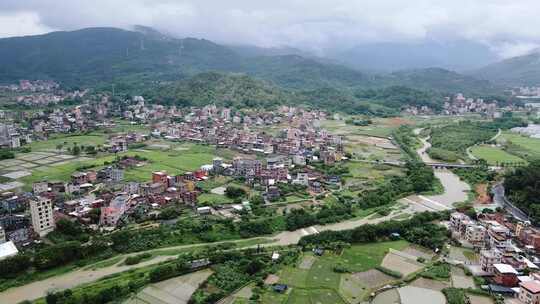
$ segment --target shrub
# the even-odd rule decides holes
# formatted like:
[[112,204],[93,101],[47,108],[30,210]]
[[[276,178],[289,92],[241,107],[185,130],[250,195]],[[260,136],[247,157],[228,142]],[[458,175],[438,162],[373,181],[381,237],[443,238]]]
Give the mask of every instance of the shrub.
[[130,256],[126,258],[124,263],[127,265],[134,265],[139,263],[144,259],[150,258],[152,255],[149,253],[144,253],[142,254],[136,255],[134,256]]
[[464,304],[469,303],[469,301],[464,291],[464,290],[456,288],[446,288],[442,290],[442,291],[446,298],[448,304]]
[[350,271],[347,266],[341,263],[338,263],[340,264],[336,264],[333,268],[333,271],[337,273],[349,273]]

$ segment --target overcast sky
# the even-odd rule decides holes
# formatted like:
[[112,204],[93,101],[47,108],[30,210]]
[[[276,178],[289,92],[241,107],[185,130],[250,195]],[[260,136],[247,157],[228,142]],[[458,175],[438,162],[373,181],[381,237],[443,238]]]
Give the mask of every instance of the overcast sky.
[[38,34],[56,30],[72,30],[86,27],[107,26],[127,28],[135,24],[145,25],[183,37],[187,36],[205,38],[219,42],[250,44],[262,46],[294,46],[323,54],[329,48],[345,48],[365,42],[394,42],[409,41],[414,42],[430,39],[444,41],[467,39],[485,43],[503,57],[519,55],[540,46],[540,0],[271,0],[59,0],[0,0],[0,37]]

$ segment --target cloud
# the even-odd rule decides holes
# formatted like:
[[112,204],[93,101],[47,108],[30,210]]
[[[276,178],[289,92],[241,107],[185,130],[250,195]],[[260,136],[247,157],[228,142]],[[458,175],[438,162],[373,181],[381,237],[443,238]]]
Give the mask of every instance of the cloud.
[[[91,26],[112,26],[125,28],[135,24],[147,25],[180,36],[202,37],[221,42],[251,44],[262,46],[293,46],[322,52],[330,48],[345,48],[365,42],[415,41],[426,39],[448,40],[453,39],[465,39],[483,42],[500,52],[502,56],[515,53],[505,49],[526,50],[523,46],[540,43],[540,20],[537,16],[540,6],[539,0],[407,0],[284,0],[264,1],[242,0],[71,0],[1,0],[0,11],[4,12],[0,36],[12,36],[24,33],[41,33],[49,29],[71,30]],[[22,15],[29,22],[19,22]]]
[[35,12],[17,12],[12,14],[0,14],[0,37],[19,36],[32,35],[46,33],[52,31],[53,29],[41,23],[39,15]]

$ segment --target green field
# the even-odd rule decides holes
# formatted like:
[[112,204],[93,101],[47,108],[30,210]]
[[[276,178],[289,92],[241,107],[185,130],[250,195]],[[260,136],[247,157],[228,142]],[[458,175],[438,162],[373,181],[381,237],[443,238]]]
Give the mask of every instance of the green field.
[[540,139],[532,138],[528,137],[518,134],[510,132],[504,132],[500,139],[498,141],[507,145],[510,152],[524,158],[533,158],[537,159],[540,158]]
[[[138,182],[149,180],[149,179],[153,171],[166,171],[170,174],[180,174],[189,171],[193,171],[199,169],[201,165],[207,164],[211,164],[215,155],[214,153],[215,149],[211,147],[191,144],[185,144],[167,151],[145,150],[136,150],[132,152],[128,152],[127,155],[139,155],[148,159],[149,161],[146,165],[128,170],[125,173],[125,180],[130,181],[140,181]],[[177,150],[178,148],[182,148],[182,150]]]
[[115,120],[115,126],[109,130],[113,131],[112,132],[117,133],[136,132],[147,133],[151,130],[148,126],[140,124],[132,124],[128,121],[122,120]]
[[[125,181],[137,181],[141,182],[150,180],[152,172],[165,170],[170,174],[180,174],[184,172],[199,169],[201,165],[211,163],[214,156],[212,147],[188,144],[181,145],[183,150],[158,151],[152,150],[139,150],[126,152],[118,155],[120,156],[127,155],[139,155],[148,159],[148,163],[141,167],[126,170],[124,175]],[[20,180],[30,186],[34,182],[45,180],[54,181],[66,181],[70,179],[71,174],[78,170],[81,166],[92,166],[97,169],[104,166],[105,161],[109,162],[115,159],[114,154],[85,161],[76,161],[56,166],[44,166],[33,169],[32,175],[23,178]]]
[[86,135],[66,136],[53,136],[47,140],[41,141],[34,141],[29,145],[32,151],[37,151],[56,150],[57,145],[62,145],[65,150],[68,147],[72,147],[75,143],[80,146],[83,145],[93,145],[91,146],[103,145],[106,141],[106,134],[95,133],[95,134]]
[[380,265],[389,248],[392,248],[396,250],[401,250],[409,246],[409,243],[405,241],[396,241],[392,242],[384,242],[362,245],[354,245],[350,248],[346,249],[338,259],[347,265],[354,272],[359,272],[368,270]]
[[337,264],[346,266],[351,272],[359,272],[368,270],[380,265],[384,257],[390,248],[401,250],[410,245],[405,241],[395,241],[391,242],[383,242],[360,245],[355,245],[346,249],[339,255],[329,252],[325,253],[322,257],[318,257],[314,256],[310,253],[306,253],[302,258],[313,258],[314,262],[309,269],[303,269],[299,268],[300,263],[296,266],[286,266],[277,274],[280,278],[280,283],[287,284],[292,290],[286,295],[279,295],[272,291],[267,291],[262,298],[262,303],[283,303],[292,304],[315,303],[345,303],[342,297],[357,297],[358,299],[366,294],[366,289],[357,281],[351,280],[351,275],[346,273],[339,273],[334,271],[334,268]]
[[66,181],[70,179],[71,174],[78,170],[82,166],[90,166],[101,167],[105,161],[109,162],[114,160],[114,155],[109,155],[111,156],[100,157],[96,159],[84,161],[73,161],[68,163],[55,166],[44,166],[38,167],[32,170],[32,174],[23,178],[20,180],[28,186],[35,182],[46,180],[49,181]]
[[475,146],[471,148],[471,153],[477,158],[486,160],[490,165],[495,165],[504,163],[508,163],[525,162],[525,160],[517,156],[511,154],[497,147],[487,146]]
[[326,129],[331,132],[342,135],[363,135],[379,137],[389,137],[392,133],[398,126],[398,125],[391,123],[389,119],[383,118],[378,119],[374,119],[372,124],[368,126],[357,126],[350,124],[346,124],[344,120],[326,120],[322,122],[322,127]]
[[202,193],[202,194],[198,196],[197,200],[198,200],[199,205],[204,206],[211,206],[223,204],[227,204],[232,203],[232,199],[231,199],[226,196],[217,194],[209,193]]

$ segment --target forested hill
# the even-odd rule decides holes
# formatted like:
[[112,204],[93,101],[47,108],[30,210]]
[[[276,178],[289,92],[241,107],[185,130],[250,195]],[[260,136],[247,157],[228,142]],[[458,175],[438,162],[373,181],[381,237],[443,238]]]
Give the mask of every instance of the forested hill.
[[424,90],[432,90],[444,92],[460,92],[469,95],[492,95],[501,94],[504,88],[494,84],[486,80],[480,80],[473,77],[464,75],[451,71],[440,68],[426,68],[424,69],[419,69],[399,71],[391,74],[387,77],[387,82],[391,84],[411,87]]
[[138,27],[136,32],[112,28],[91,28],[68,32],[55,32],[43,35],[0,39],[0,83],[12,83],[22,79],[53,79],[67,86],[92,86],[115,83],[119,87],[134,88],[158,81],[176,81],[189,78],[199,73],[214,71],[223,72],[244,73],[285,89],[297,91],[314,90],[329,87],[350,92],[358,89],[377,88],[399,85],[451,93],[478,91],[482,92],[490,86],[485,82],[479,82],[470,77],[440,69],[436,70],[426,69],[410,72],[376,76],[344,66],[312,58],[303,57],[297,54],[272,56],[247,56],[231,48],[202,39],[189,38],[181,39],[169,37],[149,28]]
[[315,108],[346,112],[353,114],[394,114],[406,105],[420,106],[425,105],[436,108],[442,104],[443,95],[436,93],[395,86],[377,89],[355,90],[357,91],[343,90],[332,87],[321,87],[316,89],[300,90],[285,89],[269,82],[243,74],[239,74],[212,72],[205,72],[186,79],[160,85],[147,87],[143,94],[148,99],[163,104],[172,104],[180,106],[199,106],[211,103],[219,105],[239,108],[254,107],[271,108],[281,104],[311,106]]
[[294,98],[294,94],[269,84],[263,81],[255,79],[246,75],[230,74],[226,74],[214,72],[207,72],[196,75],[191,78],[187,79],[146,91],[145,95],[151,99],[162,104],[174,104],[180,106],[201,106],[213,103],[224,106],[241,108],[246,107],[266,107],[270,105],[287,104],[291,102]]
[[490,81],[510,86],[537,86],[540,82],[540,52],[538,50],[530,54],[511,58],[495,63],[489,65],[471,72],[474,77],[490,80]]
[[55,32],[43,35],[0,39],[0,82],[13,82],[19,79],[52,79],[67,85],[90,85],[102,82],[114,81],[118,78],[140,76],[158,78],[173,78],[206,70],[233,70],[239,67],[239,56],[231,50],[206,40],[189,38],[185,39],[173,39],[157,35],[111,28],[89,28],[70,32]]
[[525,211],[536,225],[540,224],[540,161],[534,161],[526,167],[518,168],[506,175],[504,183],[505,191],[508,197],[516,206]]

